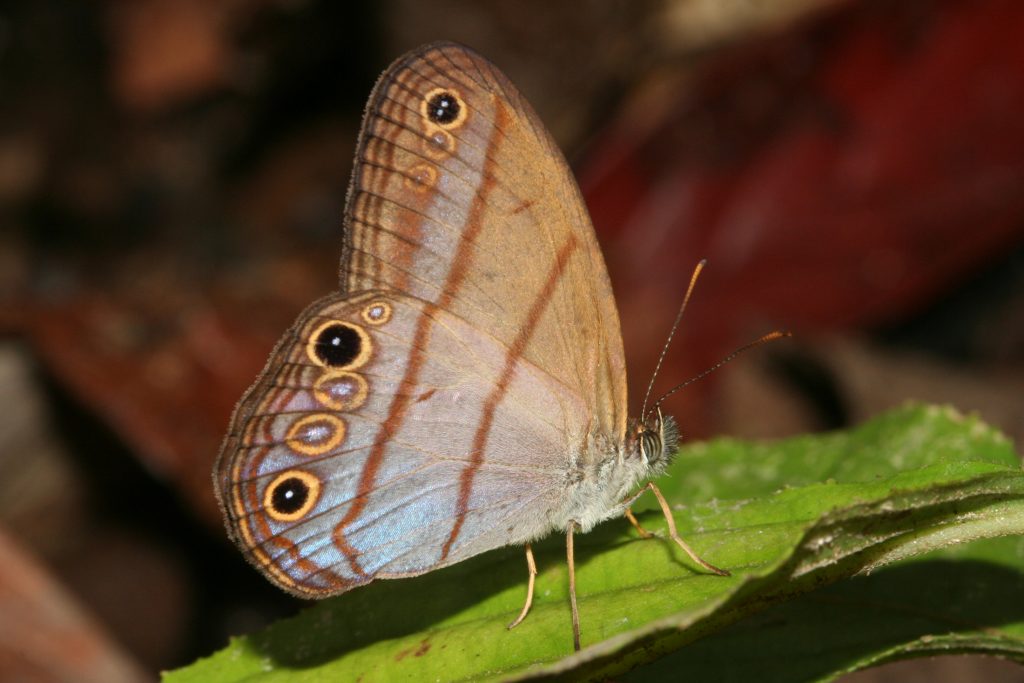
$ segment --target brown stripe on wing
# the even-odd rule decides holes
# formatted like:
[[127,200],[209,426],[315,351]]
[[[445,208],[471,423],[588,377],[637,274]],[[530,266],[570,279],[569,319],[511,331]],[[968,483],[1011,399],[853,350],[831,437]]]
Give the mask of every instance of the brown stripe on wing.
[[468,510],[468,503],[474,479],[483,462],[484,454],[496,409],[506,394],[514,372],[530,341],[542,316],[551,300],[555,289],[564,272],[572,253],[579,247],[575,235],[570,234],[569,238],[561,248],[541,290],[535,297],[525,321],[507,352],[504,366],[497,382],[484,404],[480,423],[473,441],[470,463],[461,471],[460,486],[455,522],[442,551],[442,560],[447,557],[463,526]]
[[476,193],[467,220],[467,224],[459,243],[445,282],[437,301],[426,303],[418,319],[404,375],[389,407],[387,415],[376,436],[360,476],[356,497],[343,518],[335,527],[334,544],[343,552],[353,572],[358,576],[366,575],[358,561],[358,552],[348,543],[345,533],[347,527],[362,514],[373,490],[387,444],[401,428],[412,398],[418,394],[419,375],[426,360],[423,351],[428,345],[432,329],[434,312],[448,308],[466,279],[473,258],[474,242],[484,227],[484,215],[494,184],[493,165],[497,155],[499,141],[504,139],[505,131],[511,120],[503,104],[496,98],[494,124],[488,143],[481,184]]

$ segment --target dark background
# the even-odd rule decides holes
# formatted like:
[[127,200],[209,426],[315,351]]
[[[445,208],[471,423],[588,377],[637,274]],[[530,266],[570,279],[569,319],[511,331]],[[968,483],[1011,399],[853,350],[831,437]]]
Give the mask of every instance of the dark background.
[[[623,321],[633,401],[638,404],[695,262],[710,261],[657,386],[664,391],[772,328],[791,329],[798,336],[751,353],[668,402],[688,439],[723,434],[763,438],[842,427],[910,399],[945,402],[980,414],[1018,440],[1024,435],[1024,29],[1024,5],[1010,0],[716,2],[708,0],[566,3],[544,1],[339,3],[326,0],[145,0],[121,1],[31,0],[0,7],[0,510],[0,677],[28,680],[131,680],[186,663],[301,606],[265,582],[226,541],[212,495],[209,473],[232,406],[261,367],[274,340],[308,302],[335,287],[342,207],[362,108],[377,75],[402,52],[430,39],[455,39],[476,48],[506,72],[538,110],[577,172],[611,271]],[[951,680],[999,675],[959,661],[934,666]]]

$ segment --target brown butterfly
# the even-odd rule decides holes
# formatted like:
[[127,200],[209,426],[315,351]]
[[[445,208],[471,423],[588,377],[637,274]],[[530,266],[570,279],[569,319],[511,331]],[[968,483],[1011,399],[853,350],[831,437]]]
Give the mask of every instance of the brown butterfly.
[[678,438],[675,422],[654,409],[628,420],[625,362],[619,320],[606,268],[582,198],[564,159],[535,113],[505,76],[477,53],[452,43],[436,43],[408,53],[386,70],[371,94],[360,137],[345,215],[339,291],[311,305],[279,342],[264,371],[237,406],[216,467],[214,481],[229,532],[248,559],[280,587],[301,597],[329,597],[377,579],[416,576],[507,544],[525,545],[529,574],[528,596],[515,627],[530,610],[536,571],[530,543],[555,531],[566,533],[575,648],[579,648],[572,535],[623,513],[639,528],[628,507],[645,490],[657,495],[674,541],[707,571],[728,574],[701,560],[678,536],[668,505],[652,482],[636,491],[641,481],[661,473],[675,452]]

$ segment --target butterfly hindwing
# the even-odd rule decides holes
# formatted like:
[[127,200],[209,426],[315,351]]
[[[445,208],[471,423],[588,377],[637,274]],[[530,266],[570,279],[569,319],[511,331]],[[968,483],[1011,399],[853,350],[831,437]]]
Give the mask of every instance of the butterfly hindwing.
[[[418,574],[510,542],[527,540],[548,531],[544,512],[557,507],[563,487],[573,426],[582,422],[587,409],[573,393],[527,361],[510,362],[510,349],[453,314],[433,310],[429,336],[422,333],[426,302],[380,291],[350,297],[335,295],[313,305],[282,340],[262,376],[239,405],[218,466],[217,487],[236,539],[251,560],[283,588],[307,597],[337,593],[375,578]],[[408,368],[419,366],[414,383],[408,380]]]

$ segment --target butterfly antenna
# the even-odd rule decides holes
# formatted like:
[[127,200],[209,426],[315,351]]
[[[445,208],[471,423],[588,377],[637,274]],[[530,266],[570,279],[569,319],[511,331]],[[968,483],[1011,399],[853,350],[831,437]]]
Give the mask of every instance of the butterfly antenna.
[[655,403],[652,409],[658,409],[663,401],[673,394],[691,384],[702,379],[731,361],[744,352],[762,344],[777,340],[782,338],[791,337],[792,333],[788,331],[774,331],[759,338],[740,347],[718,362],[714,365],[673,388],[661,396]]
[[706,259],[701,259],[694,269],[684,298],[672,325],[669,334],[663,347],[652,375],[646,392],[641,413],[641,419],[645,420],[647,415],[647,411],[646,407],[656,378],[672,341],[691,296],[698,278],[706,264]]

